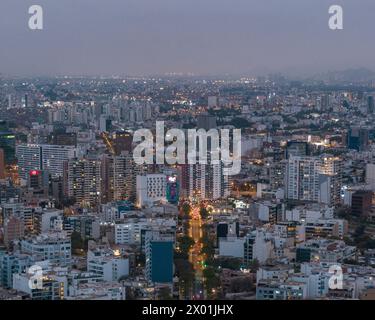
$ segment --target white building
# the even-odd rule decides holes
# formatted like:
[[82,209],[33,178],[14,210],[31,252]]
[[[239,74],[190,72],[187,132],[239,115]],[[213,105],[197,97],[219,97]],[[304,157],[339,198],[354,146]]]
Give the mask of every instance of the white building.
[[149,229],[158,230],[167,229],[176,230],[176,221],[173,219],[168,219],[156,218],[154,219],[128,219],[123,222],[115,224],[115,244],[135,244],[140,245],[142,238],[142,230],[151,230]]
[[155,202],[166,202],[166,193],[167,179],[164,174],[149,174],[145,175],[138,175],[136,180],[137,198],[137,204],[139,207],[150,206]]
[[290,210],[285,210],[285,219],[283,220],[290,221],[300,222],[309,221],[307,222],[315,221],[319,219],[333,219],[334,212],[334,208],[324,205],[314,204],[310,204],[312,205],[300,206],[296,207]]
[[64,298],[67,300],[94,300],[99,301],[99,300],[103,301],[112,300],[126,300],[126,292],[124,287],[120,283],[116,282],[92,282],[88,283],[85,283],[76,288],[71,296]]
[[98,274],[102,277],[104,281],[112,282],[113,281],[118,281],[121,277],[125,277],[129,275],[129,259],[121,257],[120,255],[116,255],[112,250],[103,250],[98,249],[94,250],[89,250],[87,256],[87,271],[93,273]]
[[20,177],[26,180],[28,175],[31,170],[42,170],[42,153],[40,145],[23,144],[16,146],[16,156],[18,160],[18,164],[19,172]]
[[257,271],[256,275],[256,279],[257,283],[262,280],[276,280],[280,281],[288,279],[289,275],[290,274],[294,273],[294,267],[290,265],[286,264],[282,264],[284,265],[266,266],[261,266]]
[[44,209],[46,210],[41,209],[40,211],[36,211],[34,214],[34,228],[39,234],[42,233],[46,233],[53,230],[58,231],[62,231],[62,226],[63,222],[62,215],[63,217],[63,212],[62,210],[52,209]]
[[231,257],[240,258],[242,259],[244,256],[244,239],[242,238],[232,237],[228,237],[226,238],[220,238],[219,241],[219,256]]
[[59,265],[60,266],[70,266],[71,262],[71,239],[63,232],[52,232],[54,233],[43,234],[36,236],[31,237],[21,240],[21,252],[32,255],[34,261],[44,261],[48,260],[50,263]]
[[286,169],[286,191],[285,195],[287,199],[318,202],[330,205],[334,205],[341,202],[341,188],[342,182],[341,178],[342,172],[342,162],[340,158],[322,155],[321,157],[309,157],[291,156],[288,161]]
[[264,264],[267,260],[273,258],[274,254],[274,247],[270,239],[268,239],[265,231],[258,229],[248,234],[245,238],[244,251],[244,259],[246,263],[249,263],[256,259],[260,264]]
[[186,193],[189,198],[196,198],[204,200],[214,200],[228,197],[230,194],[229,183],[230,185],[230,177],[224,173],[224,166],[222,162],[218,164],[202,164],[186,165],[183,177],[186,181],[187,188]]
[[42,289],[34,288],[30,286],[30,282],[34,279],[34,274],[30,273],[23,273],[19,274],[13,274],[13,289],[28,294],[32,300],[63,300],[65,296],[66,292],[66,277],[61,277],[53,275],[48,274],[43,274]]
[[64,162],[77,156],[77,149],[72,146],[48,145],[41,145],[42,155],[42,169],[47,171],[54,177],[58,177],[63,175],[63,166]]
[[143,220],[141,221],[134,222],[128,221],[130,222],[120,223],[115,225],[115,243],[118,244],[140,244],[141,242],[141,230],[146,228],[147,224],[148,224],[147,221]]
[[63,176],[63,166],[64,162],[75,157],[77,154],[77,149],[72,146],[48,145],[23,144],[16,147],[16,156],[18,160],[20,178],[27,179],[27,176],[31,170],[45,170],[55,177]]

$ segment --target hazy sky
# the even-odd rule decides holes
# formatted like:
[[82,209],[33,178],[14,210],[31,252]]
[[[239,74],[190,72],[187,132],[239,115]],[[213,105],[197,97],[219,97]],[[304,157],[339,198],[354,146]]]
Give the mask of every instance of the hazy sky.
[[[191,72],[197,74],[248,74],[271,71],[310,72],[360,67],[375,68],[375,0],[370,0],[0,0],[0,73],[19,75],[43,75],[64,74],[81,75],[116,74],[123,75],[162,74],[170,72]],[[28,29],[28,7],[34,4],[40,4],[44,10],[44,31],[32,31]],[[328,28],[328,7],[334,4],[342,5],[344,9],[344,31],[333,31]]]

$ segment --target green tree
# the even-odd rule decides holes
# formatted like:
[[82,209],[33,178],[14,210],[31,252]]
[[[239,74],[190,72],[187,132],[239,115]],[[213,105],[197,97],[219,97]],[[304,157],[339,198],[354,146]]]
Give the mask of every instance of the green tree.
[[233,293],[250,292],[254,290],[254,285],[253,280],[249,277],[242,277],[240,278],[236,278],[231,281],[230,286],[230,292]]
[[178,240],[180,249],[182,253],[188,254],[189,252],[189,251],[195,243],[193,239],[190,237],[186,235],[184,236],[183,236]]
[[260,265],[259,261],[256,259],[252,260],[251,262],[249,262],[248,266],[250,269],[252,273],[254,273],[259,269]]
[[232,270],[240,270],[240,269],[242,265],[242,259],[238,258],[237,258],[222,257],[215,260],[213,265],[216,267],[219,267]]
[[180,286],[183,290],[185,293],[185,297],[189,297],[189,293],[193,285],[194,279],[195,278],[192,264],[186,259],[181,259],[177,258],[179,259],[175,259],[176,274],[179,278]]
[[216,289],[220,284],[220,280],[215,270],[215,268],[209,266],[203,270],[204,281],[205,287],[208,293],[209,297],[210,297],[212,290],[212,289]]
[[206,208],[202,206],[200,209],[200,214],[202,218],[203,219],[207,219],[208,215],[209,214],[207,209]]
[[183,214],[185,219],[188,219],[191,211],[191,207],[189,203],[187,202],[185,202],[182,207]]
[[171,291],[169,287],[163,287],[159,290],[158,295],[159,300],[173,300]]

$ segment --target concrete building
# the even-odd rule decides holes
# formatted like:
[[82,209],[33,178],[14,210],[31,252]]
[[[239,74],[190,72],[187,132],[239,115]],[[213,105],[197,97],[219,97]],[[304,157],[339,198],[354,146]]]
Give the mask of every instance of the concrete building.
[[243,238],[232,237],[229,237],[225,238],[220,238],[219,241],[219,256],[226,257],[244,258],[244,244],[245,242]]
[[83,206],[90,207],[95,207],[100,203],[101,195],[101,161],[95,158],[86,158],[76,159],[78,158],[69,160],[66,164],[64,177],[65,181],[65,188],[69,197],[73,197],[77,202]]
[[342,162],[340,158],[330,156],[312,157],[300,157],[290,156],[286,169],[286,191],[285,195],[287,199],[292,200],[318,202],[330,205],[335,205],[341,203],[342,169]]
[[152,237],[147,237],[145,247],[146,256],[146,260],[145,275],[147,280],[153,283],[173,283],[173,276],[174,272],[173,267],[174,243],[174,239],[167,237],[159,236],[154,234]]
[[100,275],[104,281],[108,282],[112,282],[117,281],[121,278],[129,276],[129,259],[122,257],[119,253],[115,253],[111,250],[105,250],[95,249],[93,250],[89,250],[87,256],[87,271]]
[[48,261],[53,264],[56,264],[60,266],[71,266],[71,239],[67,237],[63,231],[59,233],[55,232],[53,233],[44,234],[37,236],[32,236],[25,239],[21,240],[21,252],[28,254],[32,256],[34,261]]
[[30,171],[35,170],[44,170],[49,172],[54,177],[63,176],[63,167],[64,162],[77,156],[77,149],[72,146],[50,145],[23,144],[16,147],[16,156],[18,160],[19,171],[20,177],[26,180]]
[[22,237],[24,236],[24,229],[25,231],[24,221],[20,218],[15,216],[11,216],[4,221],[4,243],[8,248],[13,240],[17,240]]
[[43,276],[42,284],[42,288],[39,289],[30,287],[29,282],[32,281],[33,274],[25,273],[20,274],[15,274],[13,277],[13,289],[23,292],[29,295],[32,300],[63,300],[65,296],[65,289],[66,281],[62,280],[61,278],[48,275],[48,274]]
[[149,174],[145,175],[137,176],[137,204],[139,207],[150,206],[154,203],[159,201],[166,202],[166,189],[167,179],[166,175],[162,174]]

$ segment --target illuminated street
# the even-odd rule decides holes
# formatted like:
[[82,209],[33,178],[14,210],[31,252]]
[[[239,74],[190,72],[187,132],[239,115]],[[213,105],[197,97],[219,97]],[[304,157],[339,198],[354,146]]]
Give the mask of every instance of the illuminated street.
[[193,206],[191,213],[191,218],[190,223],[189,236],[193,239],[195,243],[191,249],[189,255],[189,260],[192,264],[195,271],[194,296],[195,299],[204,299],[203,278],[203,271],[204,267],[203,264],[204,258],[201,252],[203,245],[201,241],[202,235],[203,235],[202,230],[202,220],[199,211],[199,206]]
[[111,154],[115,154],[115,150],[114,149],[113,144],[109,138],[107,133],[103,132],[102,135],[101,135],[104,141],[104,142],[108,148],[111,153]]

